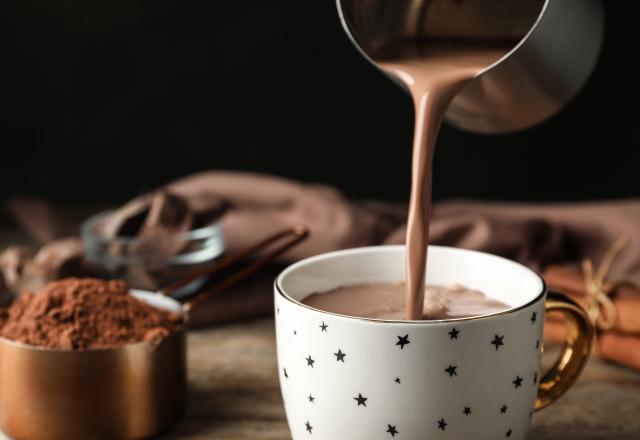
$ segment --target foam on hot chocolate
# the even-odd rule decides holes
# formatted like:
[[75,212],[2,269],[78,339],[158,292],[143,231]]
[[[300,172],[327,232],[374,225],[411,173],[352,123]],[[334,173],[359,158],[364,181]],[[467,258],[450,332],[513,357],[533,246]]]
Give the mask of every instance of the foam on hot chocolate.
[[[303,303],[311,307],[328,312],[351,316],[368,318],[401,320],[406,317],[405,293],[406,287],[405,283],[382,283],[363,285],[345,286],[323,293],[315,293],[306,298]],[[482,292],[456,285],[451,287],[433,286],[427,286],[424,290],[424,298],[419,319],[449,319],[479,316],[497,313],[507,310],[509,306],[497,300],[485,296]]]

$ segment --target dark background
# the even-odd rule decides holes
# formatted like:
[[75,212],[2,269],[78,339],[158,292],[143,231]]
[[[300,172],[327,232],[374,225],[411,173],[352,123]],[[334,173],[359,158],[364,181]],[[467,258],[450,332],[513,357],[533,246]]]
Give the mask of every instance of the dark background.
[[[235,169],[278,174],[302,180],[336,185],[353,197],[404,200],[408,196],[412,110],[408,97],[361,58],[349,43],[338,22],[333,0],[292,0],[243,2],[110,0],[106,2],[11,0],[3,2],[0,24],[6,35],[2,40],[0,118],[0,200],[16,195],[39,196],[62,202],[96,202],[119,201],[180,176],[204,169]],[[629,2],[607,2],[607,37],[600,65],[582,93],[559,116],[527,132],[497,137],[468,134],[449,127],[443,128],[437,154],[435,177],[435,198],[455,197],[522,200],[576,200],[640,196],[638,129],[639,80],[630,65],[637,64],[637,23]]]

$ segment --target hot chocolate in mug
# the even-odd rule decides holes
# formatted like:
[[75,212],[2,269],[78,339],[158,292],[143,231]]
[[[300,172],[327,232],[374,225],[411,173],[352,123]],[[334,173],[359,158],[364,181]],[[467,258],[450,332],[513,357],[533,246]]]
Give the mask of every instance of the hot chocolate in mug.
[[[314,309],[300,303],[309,295],[347,285],[398,282],[403,281],[405,272],[405,246],[378,246],[334,252],[306,259],[287,268],[275,281],[275,301],[279,376],[288,421],[293,439],[337,440],[440,439],[458,440],[525,439],[533,412],[553,402],[569,388],[578,376],[588,356],[593,336],[593,329],[584,311],[565,296],[547,292],[543,278],[524,266],[500,257],[469,250],[430,246],[427,282],[433,285],[465,285],[509,305],[509,310],[496,314],[466,318],[424,321],[381,320],[343,316]],[[567,316],[567,340],[560,357],[549,371],[541,373],[542,334],[545,311],[558,311]]]

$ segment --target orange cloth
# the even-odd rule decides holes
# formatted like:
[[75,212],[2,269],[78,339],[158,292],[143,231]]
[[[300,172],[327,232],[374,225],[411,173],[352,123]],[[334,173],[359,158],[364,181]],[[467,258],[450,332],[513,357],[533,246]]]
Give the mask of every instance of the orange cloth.
[[[617,310],[617,317],[616,322],[612,330],[623,333],[628,333],[637,334],[640,338],[640,288],[629,285],[623,285],[617,289],[612,298]],[[580,272],[575,269],[557,266],[550,266],[544,273],[544,277],[550,289],[564,293],[570,296],[577,302],[586,308],[587,306],[587,301],[583,276]]]
[[[609,331],[609,332],[602,333],[597,336],[597,345],[594,354],[604,359],[635,369],[640,370],[640,336]],[[559,342],[563,342],[565,337],[565,325],[561,318],[554,317],[546,318],[544,330],[544,338],[546,341]]]
[[640,337],[631,335],[620,334],[613,332],[608,332],[599,336],[599,354],[602,358],[616,362],[636,369],[640,369]]
[[[595,353],[604,359],[608,360],[640,370],[640,288],[629,286],[622,286],[611,296],[617,310],[617,320],[612,330],[605,332],[599,331],[597,335],[597,349]],[[544,276],[550,290],[554,290],[566,294],[586,308],[587,303],[584,282],[581,272],[571,268],[551,266],[545,271]],[[565,325],[562,318],[554,314],[547,316],[544,329],[545,339],[556,342],[564,342],[565,332]]]

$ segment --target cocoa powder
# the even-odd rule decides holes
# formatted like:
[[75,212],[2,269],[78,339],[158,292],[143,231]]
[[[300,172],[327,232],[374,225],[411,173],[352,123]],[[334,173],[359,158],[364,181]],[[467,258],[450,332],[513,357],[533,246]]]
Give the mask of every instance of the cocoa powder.
[[91,278],[68,278],[51,282],[39,293],[26,293],[17,298],[10,307],[0,309],[0,336],[16,341],[35,346],[71,350],[101,349],[114,348],[143,341],[158,342],[182,327],[183,321],[181,314],[156,308],[130,295],[127,283],[120,280],[103,280]]

